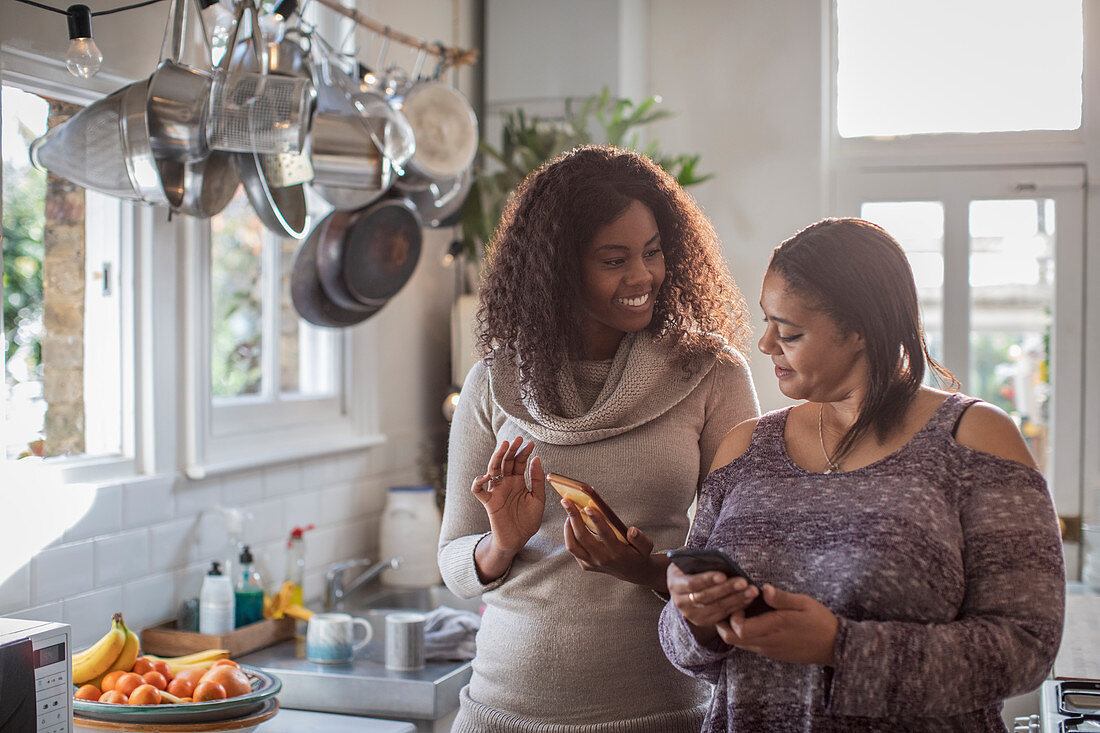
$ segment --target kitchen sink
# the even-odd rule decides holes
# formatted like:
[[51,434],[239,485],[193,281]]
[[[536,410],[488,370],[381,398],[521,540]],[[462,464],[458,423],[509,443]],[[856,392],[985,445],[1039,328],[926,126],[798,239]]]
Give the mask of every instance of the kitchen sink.
[[385,668],[385,616],[398,611],[427,612],[441,606],[477,612],[481,606],[480,598],[462,600],[442,585],[411,588],[386,587],[373,583],[348,595],[339,610],[366,619],[372,625],[373,637],[350,663],[326,665],[312,662],[305,658],[305,640],[300,636],[246,655],[238,661],[268,670],[283,682],[278,702],[285,708],[408,720],[416,723],[418,731],[431,731],[457,709],[459,689],[469,681],[472,672],[469,661],[438,660],[428,662],[422,670],[396,671]]
[[463,599],[454,594],[444,584],[435,586],[408,588],[384,588],[363,596],[350,596],[343,605],[344,612],[364,618],[371,624],[373,631],[372,644],[365,651],[380,662],[384,661],[384,651],[386,631],[385,617],[390,613],[408,611],[425,613],[442,606],[464,611],[480,612],[481,598]]

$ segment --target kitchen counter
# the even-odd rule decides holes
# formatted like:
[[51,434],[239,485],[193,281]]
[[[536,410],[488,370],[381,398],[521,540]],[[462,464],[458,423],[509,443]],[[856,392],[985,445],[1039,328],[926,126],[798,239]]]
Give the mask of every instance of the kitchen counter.
[[258,726],[257,733],[414,733],[416,729],[412,723],[304,711],[281,708],[277,715],[269,721]]
[[282,710],[273,723],[288,709],[375,716],[415,722],[417,730],[432,730],[438,722],[457,711],[459,690],[469,681],[472,673],[470,661],[428,662],[424,669],[412,672],[399,672],[386,669],[383,662],[384,648],[381,642],[373,641],[363,648],[350,664],[322,665],[305,660],[304,640],[299,637],[257,651],[239,658],[241,663],[268,670],[282,681],[282,689],[278,696]]

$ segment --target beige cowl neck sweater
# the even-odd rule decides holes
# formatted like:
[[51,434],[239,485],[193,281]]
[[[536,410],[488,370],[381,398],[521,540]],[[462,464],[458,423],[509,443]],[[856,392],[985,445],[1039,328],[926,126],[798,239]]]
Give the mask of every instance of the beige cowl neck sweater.
[[[484,473],[495,446],[518,435],[534,442],[544,468],[591,483],[627,524],[637,526],[661,549],[683,545],[688,527],[687,510],[721,440],[736,423],[759,414],[749,371],[739,354],[723,360],[707,357],[687,371],[674,362],[669,349],[646,334],[625,336],[612,362],[572,364],[558,376],[564,414],[552,414],[520,394],[516,367],[502,359],[477,364],[467,377],[451,427],[447,495],[439,552],[440,567],[446,584],[461,597],[481,595],[486,605],[470,684],[464,689],[454,731],[538,731],[542,733],[673,733],[699,730],[710,694],[709,686],[679,673],[666,659],[657,640],[657,623],[663,603],[648,590],[601,573],[582,571],[563,543],[564,510],[549,485],[542,526],[517,556],[506,575],[488,584],[481,583],[474,566],[474,548],[490,529],[484,509],[469,490],[474,477]],[[590,379],[606,369],[606,380],[598,392]]]

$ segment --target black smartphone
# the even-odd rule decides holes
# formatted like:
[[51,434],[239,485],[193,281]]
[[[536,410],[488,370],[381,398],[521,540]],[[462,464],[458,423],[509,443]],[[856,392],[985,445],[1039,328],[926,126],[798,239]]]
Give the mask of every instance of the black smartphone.
[[744,610],[745,617],[753,617],[772,610],[764,600],[762,587],[726,553],[719,549],[706,548],[702,549],[692,549],[684,548],[666,552],[667,557],[684,573],[693,574],[714,571],[722,572],[728,577],[743,577],[751,585],[756,587],[759,593]]

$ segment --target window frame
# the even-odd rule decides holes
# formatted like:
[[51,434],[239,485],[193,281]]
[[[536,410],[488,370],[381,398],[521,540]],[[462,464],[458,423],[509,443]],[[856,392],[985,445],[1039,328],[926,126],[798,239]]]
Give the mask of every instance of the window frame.
[[[14,461],[0,457],[0,466],[8,477],[67,482],[91,482],[133,477],[146,459],[152,446],[151,437],[142,435],[142,423],[137,409],[139,388],[138,325],[137,312],[143,308],[137,297],[136,269],[151,239],[149,211],[131,201],[118,199],[119,209],[117,224],[120,240],[112,279],[119,291],[118,313],[119,365],[121,370],[119,388],[120,452],[107,454],[51,457],[38,461]],[[129,81],[105,73],[82,88],[65,82],[68,71],[60,61],[5,47],[0,50],[0,83],[29,93],[85,106]]]
[[[385,439],[374,427],[372,397],[363,378],[355,379],[354,374],[375,374],[375,360],[369,357],[370,329],[364,326],[339,330],[331,357],[337,365],[336,396],[315,398],[282,395],[280,384],[257,395],[247,395],[236,398],[214,398],[211,389],[211,345],[212,323],[210,248],[211,240],[209,220],[183,218],[180,228],[187,264],[185,271],[186,352],[192,356],[184,363],[186,451],[183,470],[190,478],[199,479],[243,469],[330,453],[357,450],[382,444]],[[262,260],[265,270],[264,298],[278,297],[277,274],[269,270],[279,262],[270,252],[280,245],[265,232]],[[266,302],[262,310],[264,336],[272,333],[270,321],[279,308],[270,308]],[[262,359],[267,366],[273,362],[269,354]],[[265,365],[265,378],[271,374]]]
[[[1068,131],[1043,130],[981,133],[937,133],[888,138],[840,138],[837,122],[837,100],[838,45],[836,0],[820,0],[822,22],[821,147],[823,151],[822,182],[822,207],[827,212],[842,212],[840,201],[851,180],[869,172],[925,174],[936,169],[968,167],[974,170],[991,167],[1078,166],[1086,172],[1082,212],[1084,263],[1080,377],[1071,388],[1080,390],[1081,418],[1077,425],[1081,433],[1076,450],[1080,493],[1058,506],[1060,515],[1100,522],[1100,377],[1094,366],[1100,362],[1100,249],[1100,233],[1086,222],[1100,220],[1100,200],[1089,194],[1088,170],[1100,170],[1100,109],[1094,102],[1100,98],[1100,75],[1094,72],[1100,61],[1100,7],[1083,1],[1083,22],[1082,121],[1079,129]],[[1080,560],[1072,528],[1068,536],[1067,558]],[[1070,578],[1078,573],[1071,561]]]

